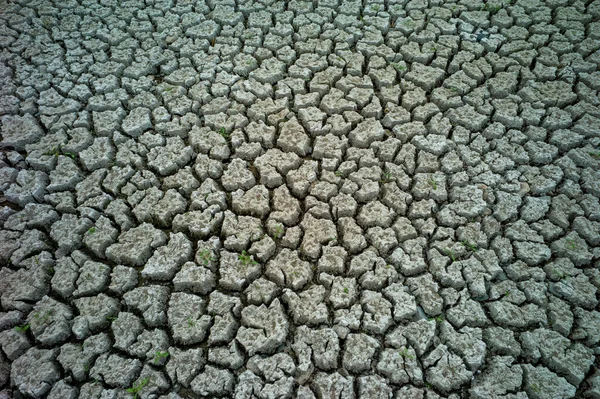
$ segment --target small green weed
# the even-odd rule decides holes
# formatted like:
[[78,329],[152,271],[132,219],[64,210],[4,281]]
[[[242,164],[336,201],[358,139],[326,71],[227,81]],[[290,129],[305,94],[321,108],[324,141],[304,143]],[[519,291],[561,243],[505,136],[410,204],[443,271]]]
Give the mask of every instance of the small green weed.
[[391,182],[393,179],[393,174],[390,172],[382,172],[382,175],[381,182],[386,183]]
[[139,392],[147,385],[150,379],[146,378],[142,380],[136,385],[132,386],[132,387],[127,389],[127,393],[131,393],[134,395],[134,399],[137,399],[138,397]]
[[15,325],[14,330],[18,332],[25,333],[26,333],[26,331],[30,329],[30,324],[22,324],[24,325],[16,326]]
[[116,320],[117,320],[117,316],[108,316],[107,315],[106,320],[112,323],[113,322]]
[[195,326],[196,324],[196,322],[190,317],[188,317],[187,322],[188,326],[191,327]]
[[588,154],[593,157],[597,159],[600,159],[600,151],[592,152],[594,151],[588,153]]
[[530,385],[530,386],[532,390],[533,391],[537,393],[541,392],[541,390],[539,386],[537,384],[533,383],[531,384]]
[[391,66],[398,71],[402,71],[406,70],[406,66],[402,65],[398,63],[390,63]]
[[344,292],[344,293],[348,294],[349,293],[349,289],[346,287],[345,286],[343,290]]
[[334,174],[336,175],[334,176],[340,177],[344,177],[344,173],[340,171],[336,171]]
[[161,352],[163,351],[157,351],[155,354],[153,362],[155,363],[153,364],[157,364],[161,361],[160,360],[169,356],[169,352],[167,351]]
[[447,255],[451,258],[452,262],[455,262],[456,260],[455,254],[453,250],[449,249],[445,249],[444,251],[446,255]]
[[559,280],[570,278],[571,276],[567,274],[562,271],[555,268],[552,269],[553,272]]
[[39,313],[39,312],[34,314],[33,317],[37,320],[42,324],[46,324],[50,318],[53,314],[54,313],[53,310],[49,310],[43,313]]
[[415,356],[410,353],[407,348],[402,348],[399,352],[399,354],[401,357],[413,360],[415,359]]
[[243,265],[245,266],[249,264],[258,264],[258,262],[253,259],[252,256],[247,254],[245,250],[240,254],[239,253],[238,259],[242,264]]
[[277,225],[273,228],[272,237],[272,238],[276,240],[282,237],[283,235],[283,230],[284,232],[283,226],[279,225]]
[[487,11],[491,13],[492,15],[500,11],[501,8],[502,10],[502,5],[500,4],[489,3],[485,3],[481,8],[482,11]]
[[199,257],[203,264],[206,265],[215,260],[210,250],[208,249],[204,249],[199,252]]
[[477,245],[473,243],[471,243],[467,240],[464,240],[460,242],[463,246],[464,247],[473,252],[477,252]]
[[576,250],[577,248],[577,244],[574,239],[567,239],[566,242],[570,250]]
[[96,228],[95,227],[91,227],[88,231],[89,234],[94,234],[96,232]]
[[429,179],[428,182],[431,186],[434,189],[432,190],[437,190],[437,182],[436,180],[432,178],[433,179]]
[[444,316],[442,315],[440,315],[436,317],[432,317],[428,318],[428,321],[432,321],[441,322],[444,320]]
[[55,156],[57,157],[62,155],[63,156],[67,156],[73,159],[74,159],[78,156],[75,154],[70,152],[66,152],[62,150],[62,145],[57,145],[59,146],[55,147],[49,151],[48,151],[42,154],[48,156]]
[[218,132],[225,140],[229,140],[230,138],[230,134],[227,132],[225,127],[224,126],[220,128]]

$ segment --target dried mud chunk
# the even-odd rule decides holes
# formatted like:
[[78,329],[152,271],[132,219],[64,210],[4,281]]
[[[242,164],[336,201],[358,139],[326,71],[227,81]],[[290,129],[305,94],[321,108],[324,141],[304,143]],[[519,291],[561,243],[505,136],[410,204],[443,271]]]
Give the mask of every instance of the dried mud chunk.
[[234,159],[229,165],[221,180],[224,188],[228,191],[234,191],[240,189],[249,189],[255,185],[255,179],[252,173],[248,170],[247,163],[240,159]]
[[486,371],[481,374],[476,376],[470,390],[470,394],[473,399],[483,399],[488,398],[494,395],[504,395],[517,390],[521,387],[523,376],[523,370],[517,365],[512,365],[514,359],[508,356],[504,357],[497,356],[488,361],[488,367]]
[[425,373],[427,382],[428,382],[438,389],[444,392],[448,392],[458,388],[470,381],[473,373],[467,370],[460,357],[450,352],[445,345],[439,345],[428,355],[423,360],[423,364],[426,369]]
[[230,252],[226,251],[221,251],[219,270],[220,276],[218,284],[225,289],[240,291],[244,289],[247,285],[260,276],[263,267],[249,255]]
[[342,362],[345,369],[352,373],[359,373],[367,371],[371,369],[371,363],[374,358],[375,352],[379,349],[380,345],[377,340],[365,334],[351,334],[347,336]]
[[327,323],[329,318],[327,307],[324,301],[326,294],[326,289],[322,286],[316,285],[298,294],[288,289],[283,290],[282,300],[289,306],[291,315],[295,324],[317,325]]
[[164,232],[155,228],[150,223],[144,223],[139,226],[126,231],[120,235],[117,243],[107,247],[106,254],[109,259],[117,263],[135,266],[141,266],[149,259],[152,254],[154,249],[166,243],[167,237]]
[[34,307],[33,311],[29,316],[27,321],[36,340],[45,345],[53,345],[65,341],[71,334],[70,324],[73,317],[73,310],[67,305],[57,301],[45,295]]
[[200,297],[192,294],[182,293],[173,293],[169,301],[167,314],[172,335],[175,341],[185,345],[190,345],[203,341],[207,334],[212,318],[206,314],[206,302]]
[[168,244],[155,250],[153,255],[146,263],[142,272],[142,277],[158,280],[171,280],[179,270],[182,264],[192,258],[193,254],[192,244],[183,233],[171,233]]
[[127,306],[132,307],[141,312],[146,322],[149,327],[157,327],[165,325],[167,321],[167,317],[166,312],[168,296],[170,291],[168,287],[155,285],[151,285],[149,286],[139,287],[124,294],[123,297]]
[[267,264],[265,275],[271,280],[280,286],[286,286],[295,290],[300,290],[306,283],[312,279],[313,272],[311,265],[307,262],[300,259],[297,252],[284,248],[278,255]]
[[36,398],[40,398],[44,396],[60,378],[60,371],[58,365],[53,361],[57,354],[57,349],[48,350],[44,350],[36,348],[32,348],[13,362],[11,369],[11,380],[14,386],[21,392],[25,394]]
[[284,343],[287,337],[289,328],[289,323],[282,307],[278,299],[275,299],[268,308],[264,304],[259,307],[252,305],[245,307],[242,311],[242,325],[239,329],[236,338],[251,356],[257,353],[274,353],[280,345]]
[[352,145],[356,147],[363,148],[367,148],[375,141],[379,141],[383,139],[384,135],[384,131],[383,127],[379,121],[371,118],[359,123],[357,127],[349,133],[349,139]]
[[125,358],[116,354],[109,354],[107,353],[100,356],[96,361],[90,372],[90,376],[93,378],[102,380],[107,384],[114,387],[128,388],[142,369],[142,365],[139,359],[131,359]]
[[254,216],[259,218],[263,218],[268,215],[270,210],[269,205],[269,192],[265,186],[259,185],[251,188],[245,192],[241,190],[236,190],[231,194],[232,208],[237,214]]
[[189,385],[193,379],[201,370],[205,363],[203,356],[203,350],[199,348],[184,350],[175,347],[171,347],[168,349],[169,355],[169,362],[167,363],[166,370],[171,380],[185,387],[189,387]]
[[81,339],[86,337],[106,327],[110,324],[109,318],[115,316],[119,311],[120,305],[118,301],[104,294],[100,294],[96,296],[80,298],[73,300],[73,303],[80,313],[73,321],[72,330],[76,338]]
[[190,385],[194,393],[205,396],[220,395],[232,392],[234,388],[235,378],[233,374],[228,370],[219,369],[212,366],[206,366],[203,372],[193,379]]

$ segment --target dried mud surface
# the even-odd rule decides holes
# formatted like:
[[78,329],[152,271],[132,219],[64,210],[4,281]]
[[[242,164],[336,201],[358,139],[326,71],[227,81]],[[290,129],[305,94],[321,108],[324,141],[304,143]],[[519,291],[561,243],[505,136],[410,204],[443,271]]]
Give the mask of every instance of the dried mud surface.
[[535,399],[600,398],[600,294],[600,0],[508,0],[226,1],[3,0],[0,11],[0,398],[294,398]]

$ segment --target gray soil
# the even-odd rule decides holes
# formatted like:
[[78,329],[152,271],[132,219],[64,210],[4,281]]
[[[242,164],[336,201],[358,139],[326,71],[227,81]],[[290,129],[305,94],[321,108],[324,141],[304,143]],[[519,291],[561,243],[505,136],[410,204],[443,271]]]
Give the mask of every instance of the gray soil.
[[0,398],[105,399],[250,398],[555,399],[600,398],[600,97],[600,0],[370,0],[362,1],[188,0],[0,0]]

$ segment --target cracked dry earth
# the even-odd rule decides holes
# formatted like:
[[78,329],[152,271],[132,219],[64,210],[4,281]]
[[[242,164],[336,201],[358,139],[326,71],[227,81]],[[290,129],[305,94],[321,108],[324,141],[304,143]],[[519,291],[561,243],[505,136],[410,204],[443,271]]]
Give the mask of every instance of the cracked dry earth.
[[600,1],[566,0],[475,1],[407,0],[224,1],[2,0],[0,16],[0,191],[0,398],[296,398],[525,399],[600,398],[600,314],[598,307],[600,280]]

